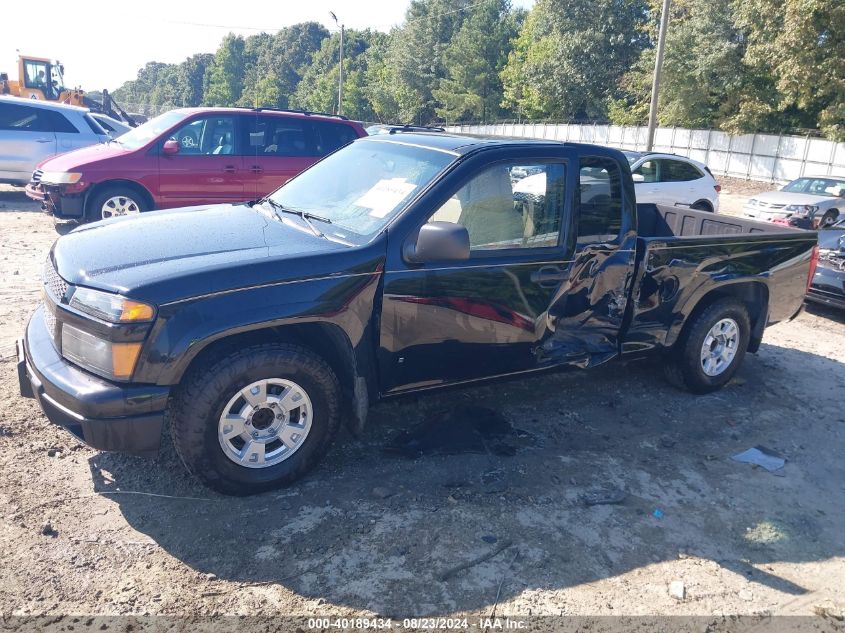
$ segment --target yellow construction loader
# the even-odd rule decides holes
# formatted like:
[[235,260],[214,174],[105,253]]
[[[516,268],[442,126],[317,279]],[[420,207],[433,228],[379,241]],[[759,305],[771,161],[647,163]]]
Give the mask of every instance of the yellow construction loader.
[[81,88],[67,88],[64,82],[64,66],[59,61],[46,58],[18,55],[18,80],[10,79],[8,73],[0,72],[0,95],[9,95],[39,100],[44,100],[89,108],[94,111],[101,112],[119,120],[123,120],[131,126],[137,125],[136,121],[121,108],[106,90],[102,91],[102,102],[87,97]]

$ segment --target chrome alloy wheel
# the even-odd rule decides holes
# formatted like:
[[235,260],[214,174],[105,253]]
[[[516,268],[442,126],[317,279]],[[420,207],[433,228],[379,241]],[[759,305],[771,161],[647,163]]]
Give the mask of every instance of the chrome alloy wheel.
[[730,365],[737,353],[740,338],[738,325],[736,321],[730,318],[724,318],[715,323],[706,336],[702,345],[700,356],[701,365],[705,374],[712,377],[722,374]]
[[278,464],[293,455],[303,444],[312,426],[313,410],[311,400],[303,388],[290,380],[274,378],[255,381],[241,389],[228,401],[219,419],[218,428],[218,441],[225,455],[236,464],[249,468],[265,468]]
[[136,201],[129,197],[121,195],[109,197],[103,204],[101,210],[101,215],[102,219],[106,219],[117,216],[122,216],[132,214],[137,214],[141,212],[140,208]]

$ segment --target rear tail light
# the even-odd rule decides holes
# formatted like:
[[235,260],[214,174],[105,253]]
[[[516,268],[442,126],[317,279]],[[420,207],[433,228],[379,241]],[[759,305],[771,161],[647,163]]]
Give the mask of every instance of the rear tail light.
[[811,257],[806,289],[806,291],[809,291],[812,281],[814,277],[817,266],[819,255],[819,249],[818,245],[814,245]]
[[717,184],[714,185],[714,190],[718,193],[720,193],[722,188],[721,189],[721,185]]

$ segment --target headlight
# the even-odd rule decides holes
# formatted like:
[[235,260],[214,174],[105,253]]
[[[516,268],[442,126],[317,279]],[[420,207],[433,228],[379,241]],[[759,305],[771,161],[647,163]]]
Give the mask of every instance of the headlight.
[[88,314],[113,323],[125,323],[150,321],[154,318],[155,312],[154,308],[147,304],[135,301],[113,294],[82,287],[76,287],[70,301],[70,306]]
[[62,172],[44,171],[41,176],[40,182],[47,184],[74,184],[80,181],[82,177],[82,173],[76,172]]
[[815,213],[818,209],[818,206],[806,205],[787,205],[784,210],[808,215]]
[[128,343],[114,343],[106,341],[72,326],[65,324],[62,328],[62,354],[65,358],[82,367],[107,378],[124,379],[130,378],[135,366],[142,344],[138,342]]

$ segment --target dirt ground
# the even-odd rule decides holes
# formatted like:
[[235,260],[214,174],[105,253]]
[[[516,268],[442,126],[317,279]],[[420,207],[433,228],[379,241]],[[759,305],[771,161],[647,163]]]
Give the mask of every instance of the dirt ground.
[[[168,443],[156,461],[95,452],[46,421],[34,401],[19,397],[13,346],[38,300],[41,265],[57,234],[53,219],[43,214],[17,190],[0,188],[0,605],[0,621],[12,615],[164,614],[193,617],[227,614],[409,617],[458,614],[539,615],[617,615],[828,614],[824,621],[837,623],[845,608],[845,415],[840,398],[845,391],[845,314],[811,308],[795,320],[768,329],[760,353],[748,357],[737,378],[721,392],[699,398],[667,386],[655,362],[615,364],[590,372],[572,372],[385,403],[374,407],[364,436],[357,441],[344,432],[324,463],[302,482],[284,491],[243,499],[217,496],[188,477]],[[405,458],[383,451],[396,433],[460,406],[481,403],[499,412],[514,426],[511,456],[485,452]],[[782,477],[729,458],[759,444],[787,457]],[[586,506],[583,495],[609,489],[625,492],[619,503]],[[739,204],[750,194],[738,185],[726,184],[722,205]],[[683,583],[683,598],[669,595],[670,582]]]

